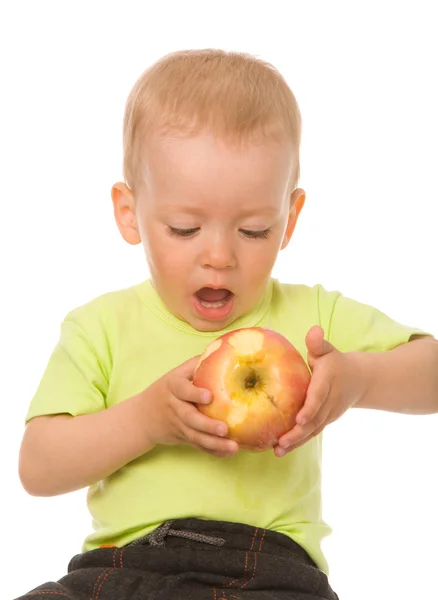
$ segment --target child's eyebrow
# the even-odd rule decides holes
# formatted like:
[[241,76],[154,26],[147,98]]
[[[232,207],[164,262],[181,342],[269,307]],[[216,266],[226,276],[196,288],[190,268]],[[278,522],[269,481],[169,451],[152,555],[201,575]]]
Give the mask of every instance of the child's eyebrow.
[[[176,213],[182,214],[183,213],[198,215],[197,216],[205,214],[208,211],[200,207],[196,207],[188,205],[164,205],[161,207],[164,212],[175,214]],[[265,207],[255,208],[251,208],[246,210],[242,210],[240,213],[241,216],[247,216],[259,214],[275,215],[279,213],[281,209],[281,207],[267,206]]]

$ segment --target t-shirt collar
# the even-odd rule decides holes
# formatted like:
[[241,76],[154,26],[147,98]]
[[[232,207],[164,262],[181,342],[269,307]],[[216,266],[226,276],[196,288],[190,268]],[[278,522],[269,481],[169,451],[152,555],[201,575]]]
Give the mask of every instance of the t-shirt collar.
[[271,301],[273,285],[273,279],[270,278],[265,291],[262,297],[249,313],[238,318],[224,329],[215,331],[199,331],[191,325],[172,314],[162,300],[156,291],[150,278],[138,286],[137,290],[142,300],[153,313],[159,318],[175,328],[185,332],[204,337],[210,337],[215,338],[227,332],[240,328],[257,326],[265,315]]

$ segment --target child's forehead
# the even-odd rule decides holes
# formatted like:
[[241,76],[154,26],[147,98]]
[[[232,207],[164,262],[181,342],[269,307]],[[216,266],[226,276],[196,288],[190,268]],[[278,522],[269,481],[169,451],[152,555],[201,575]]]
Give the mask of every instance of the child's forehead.
[[165,186],[151,186],[146,202],[149,211],[166,219],[179,218],[188,219],[180,222],[189,222],[207,219],[212,220],[237,222],[243,219],[254,219],[258,222],[264,223],[277,220],[288,206],[286,182],[282,187],[271,188],[264,193],[254,188],[254,192],[249,188],[241,189],[225,182],[221,185],[211,185],[208,179],[204,179],[193,187],[189,181],[186,186],[173,185],[173,181],[167,181]]
[[249,137],[240,138],[237,134],[233,137],[225,137],[217,135],[207,130],[202,130],[193,134],[185,133],[184,131],[164,134],[152,134],[142,143],[142,149],[145,155],[171,158],[175,156],[179,158],[192,154],[200,153],[218,157],[225,156],[231,156],[235,159],[239,157],[243,158],[257,154],[268,154],[276,157],[289,155],[291,152],[296,153],[296,149],[292,147],[290,140],[284,138],[264,136],[260,134]]
[[[196,217],[203,216],[217,212],[217,204],[213,201],[205,201],[196,203],[192,202],[185,203],[178,200],[173,202],[163,198],[158,200],[160,210],[163,214],[172,215],[187,215]],[[260,216],[263,217],[275,217],[281,210],[282,203],[259,205],[253,203],[249,204],[242,199],[233,201],[232,206],[222,206],[228,211],[238,212],[240,217]]]
[[216,187],[218,192],[230,192],[238,199],[240,195],[252,194],[259,195],[277,195],[289,179],[294,166],[294,153],[290,145],[281,143],[275,140],[261,140],[257,143],[250,142],[234,144],[206,133],[195,136],[163,136],[150,139],[144,145],[144,151],[142,159],[142,171],[151,184],[159,185],[163,190],[178,185],[182,195],[186,189],[189,194],[204,191],[206,186]]

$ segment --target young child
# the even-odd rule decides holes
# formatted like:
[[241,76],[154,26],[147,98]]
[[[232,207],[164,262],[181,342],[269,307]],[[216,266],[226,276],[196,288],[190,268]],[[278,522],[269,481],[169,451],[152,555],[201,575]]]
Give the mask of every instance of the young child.
[[[116,183],[112,190],[115,219],[125,242],[144,245],[151,279],[127,289],[106,294],[71,312],[64,320],[58,342],[28,412],[20,456],[20,475],[24,488],[33,495],[50,496],[88,487],[88,504],[94,528],[83,544],[83,552],[72,559],[65,578],[36,588],[21,599],[57,597],[73,600],[220,599],[276,599],[335,600],[337,596],[329,585],[321,541],[330,531],[321,516],[321,431],[352,406],[410,413],[430,413],[438,411],[438,344],[431,336],[397,323],[375,309],[315,285],[284,284],[270,277],[277,255],[289,243],[306,196],[299,187],[300,114],[294,95],[274,67],[248,55],[209,50],[177,52],[162,58],[141,76],[128,98],[124,124],[124,183]],[[196,407],[211,400],[209,391],[194,387],[191,380],[200,354],[211,341],[227,331],[252,326],[271,328],[285,335],[308,361],[312,376],[305,404],[294,429],[283,436],[272,451],[251,453],[227,438],[227,425],[204,416]]]

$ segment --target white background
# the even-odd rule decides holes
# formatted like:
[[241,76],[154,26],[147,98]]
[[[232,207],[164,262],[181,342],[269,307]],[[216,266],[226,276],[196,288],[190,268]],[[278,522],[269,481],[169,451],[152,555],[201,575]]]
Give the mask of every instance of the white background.
[[[437,294],[437,160],[438,156],[437,25],[432,2],[243,2],[133,2],[125,1],[25,2],[3,1],[0,9],[1,35],[0,158],[1,180],[1,379],[2,383],[1,490],[1,597],[9,600],[47,580],[61,577],[90,527],[83,491],[56,498],[31,498],[21,489],[17,475],[17,458],[25,413],[58,335],[60,322],[68,311],[102,293],[137,283],[148,276],[141,248],[124,244],[111,217],[110,186],[121,177],[121,139],[124,104],[132,85],[143,70],[162,55],[177,49],[215,47],[251,52],[275,64],[285,76],[298,98],[303,115],[302,180],[309,197],[291,246],[280,256],[274,275],[287,282],[316,283],[374,305],[398,320],[438,335]],[[437,416],[410,417],[355,409],[326,430],[324,461],[324,515],[335,531],[324,545],[331,567],[331,582],[342,600],[403,600],[435,597],[438,550]]]

